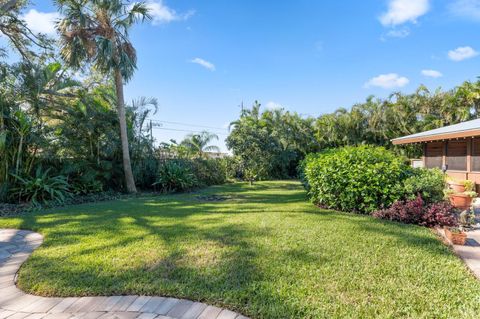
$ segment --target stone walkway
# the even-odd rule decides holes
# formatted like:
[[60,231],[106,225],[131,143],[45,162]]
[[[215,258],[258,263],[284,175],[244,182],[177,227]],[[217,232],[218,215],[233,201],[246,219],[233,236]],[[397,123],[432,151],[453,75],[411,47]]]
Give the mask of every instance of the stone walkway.
[[475,230],[467,232],[467,241],[464,246],[458,245],[452,245],[453,248],[456,254],[463,259],[465,263],[479,280],[480,278],[480,229],[475,229]]
[[40,234],[28,231],[9,229],[0,229],[0,319],[67,319],[71,318],[94,319],[165,319],[169,318],[182,319],[249,319],[240,314],[224,309],[193,301],[162,297],[138,296],[82,297],[58,298],[42,297],[26,294],[15,286],[16,275],[21,265],[29,256],[43,242],[43,238]]

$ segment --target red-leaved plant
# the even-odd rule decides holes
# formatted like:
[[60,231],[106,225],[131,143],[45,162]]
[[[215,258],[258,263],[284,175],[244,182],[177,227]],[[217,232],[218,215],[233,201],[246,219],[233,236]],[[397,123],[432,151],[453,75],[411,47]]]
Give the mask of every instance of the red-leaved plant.
[[440,202],[427,205],[419,195],[417,198],[413,200],[399,201],[395,202],[390,208],[376,211],[372,213],[373,217],[410,224],[415,224],[427,227],[444,226],[457,226],[458,224],[457,218],[453,207],[447,202]]

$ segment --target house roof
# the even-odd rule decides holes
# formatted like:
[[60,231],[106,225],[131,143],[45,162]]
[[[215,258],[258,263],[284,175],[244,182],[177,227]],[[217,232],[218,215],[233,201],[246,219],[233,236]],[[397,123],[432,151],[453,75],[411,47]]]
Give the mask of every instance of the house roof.
[[480,136],[480,119],[476,119],[474,120],[468,121],[444,127],[423,132],[402,137],[391,140],[394,145],[396,145],[435,141],[449,139],[463,138],[476,136]]

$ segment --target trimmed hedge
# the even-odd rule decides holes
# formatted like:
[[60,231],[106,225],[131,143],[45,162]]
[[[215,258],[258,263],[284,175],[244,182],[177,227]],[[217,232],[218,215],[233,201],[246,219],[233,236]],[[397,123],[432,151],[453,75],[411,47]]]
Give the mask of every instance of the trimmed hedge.
[[364,145],[355,147],[351,146],[329,150],[316,154],[312,154],[307,157],[302,165],[304,169],[304,178],[310,198],[316,204],[323,207],[344,211],[362,213],[368,213],[391,206],[394,202],[401,199],[404,195],[403,182],[412,173],[412,169],[407,165],[405,159],[397,156],[382,147]]

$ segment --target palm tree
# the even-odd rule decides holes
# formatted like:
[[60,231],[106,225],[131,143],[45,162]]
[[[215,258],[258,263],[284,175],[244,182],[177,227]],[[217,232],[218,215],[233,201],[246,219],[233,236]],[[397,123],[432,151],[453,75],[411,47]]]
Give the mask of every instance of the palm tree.
[[128,81],[132,77],[136,67],[136,52],[129,39],[128,31],[136,22],[150,19],[147,6],[142,2],[130,3],[120,0],[55,0],[64,18],[56,25],[61,37],[61,55],[68,65],[76,69],[81,69],[85,63],[91,63],[101,72],[106,75],[112,75],[115,83],[122,152],[126,188],[129,193],[136,193],[136,188],[131,166],[128,141],[123,87],[124,81]]
[[218,135],[205,131],[204,131],[199,134],[191,134],[187,135],[180,145],[184,146],[193,153],[201,157],[205,155],[205,152],[220,152],[219,147],[214,145],[210,145],[214,140],[218,140]]

